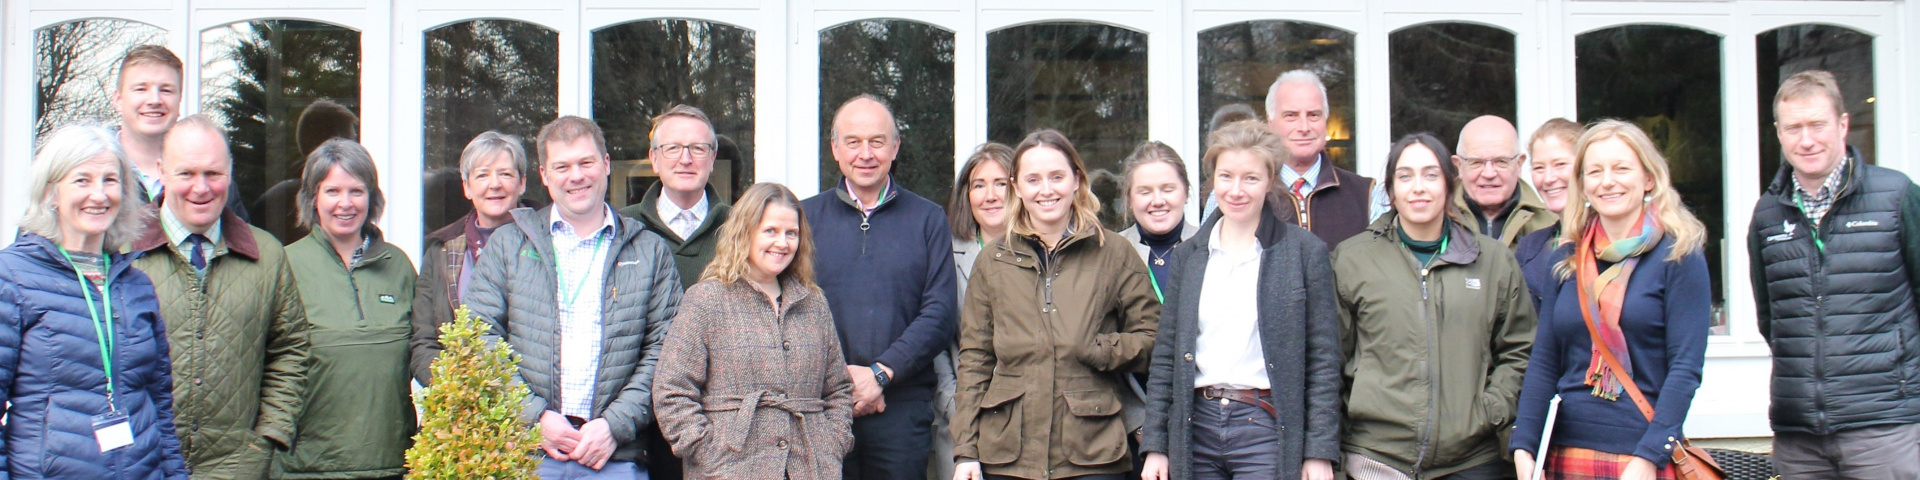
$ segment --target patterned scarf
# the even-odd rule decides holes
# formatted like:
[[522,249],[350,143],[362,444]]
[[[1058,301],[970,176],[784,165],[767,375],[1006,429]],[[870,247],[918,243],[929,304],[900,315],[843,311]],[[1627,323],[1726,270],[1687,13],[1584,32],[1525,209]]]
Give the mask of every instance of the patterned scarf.
[[[1650,214],[1641,218],[1637,227],[1639,235],[1616,240],[1608,238],[1597,217],[1589,225],[1576,251],[1577,281],[1581,291],[1580,308],[1589,310],[1587,317],[1597,342],[1603,342],[1619,362],[1624,372],[1631,372],[1631,361],[1620,321],[1622,306],[1630,277],[1638,262],[1659,243],[1664,233]],[[1607,366],[1599,349],[1594,347],[1584,384],[1594,387],[1591,395],[1617,401],[1625,386]],[[1597,260],[1612,263],[1603,271],[1598,271]]]

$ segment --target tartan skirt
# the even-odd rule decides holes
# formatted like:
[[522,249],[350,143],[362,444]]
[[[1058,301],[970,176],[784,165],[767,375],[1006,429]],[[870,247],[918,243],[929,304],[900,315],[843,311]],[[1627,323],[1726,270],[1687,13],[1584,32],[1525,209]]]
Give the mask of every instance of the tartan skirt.
[[[1611,480],[1620,478],[1628,464],[1636,456],[1602,452],[1584,448],[1557,446],[1550,448],[1547,456],[1544,476],[1545,480]],[[1675,480],[1675,472],[1671,464],[1658,469],[1656,477],[1661,480]]]

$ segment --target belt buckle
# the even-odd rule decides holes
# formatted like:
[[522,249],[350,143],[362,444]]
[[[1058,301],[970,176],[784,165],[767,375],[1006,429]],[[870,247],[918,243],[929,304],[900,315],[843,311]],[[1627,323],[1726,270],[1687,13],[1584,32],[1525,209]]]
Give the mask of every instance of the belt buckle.
[[1200,389],[1203,399],[1209,401],[1217,399],[1221,399],[1224,400],[1224,398],[1214,395],[1215,389],[1214,387],[1205,387]]

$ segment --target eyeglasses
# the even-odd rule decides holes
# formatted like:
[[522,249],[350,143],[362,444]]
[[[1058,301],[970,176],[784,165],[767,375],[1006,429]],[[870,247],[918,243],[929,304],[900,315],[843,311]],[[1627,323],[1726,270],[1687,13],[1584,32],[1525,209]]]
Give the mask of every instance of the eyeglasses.
[[695,158],[703,159],[712,157],[715,153],[715,146],[711,143],[694,143],[692,144],[663,144],[654,146],[653,150],[659,153],[663,159],[678,159],[684,154],[690,154]]
[[1499,157],[1483,159],[1466,157],[1461,157],[1461,160],[1464,165],[1466,170],[1475,171],[1481,170],[1490,166],[1501,171],[1511,170],[1520,164],[1525,154],[1516,154],[1512,156],[1503,158]]

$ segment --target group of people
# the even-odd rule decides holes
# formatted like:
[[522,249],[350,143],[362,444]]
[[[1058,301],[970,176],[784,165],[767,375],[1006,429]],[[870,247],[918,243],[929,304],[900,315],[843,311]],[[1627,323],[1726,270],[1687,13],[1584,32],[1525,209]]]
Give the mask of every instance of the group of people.
[[[461,152],[458,175],[473,212],[428,236],[419,269],[374,226],[385,205],[375,162],[347,128],[310,143],[292,214],[304,236],[284,244],[238,207],[225,131],[206,115],[179,116],[180,61],[162,47],[139,46],[122,60],[114,101],[119,127],[65,126],[40,142],[20,236],[0,256],[0,399],[8,402],[2,463],[9,478],[399,478],[416,426],[410,384],[432,385],[439,329],[463,305],[521,358],[513,380],[530,391],[521,419],[540,428],[540,479],[1333,479],[1453,479],[1546,478],[1668,478],[1702,368],[1713,309],[1702,225],[1684,206],[1656,144],[1630,122],[1548,120],[1522,145],[1513,123],[1491,115],[1467,123],[1454,150],[1427,133],[1394,141],[1380,182],[1334,166],[1326,154],[1327,92],[1312,72],[1286,72],[1269,88],[1266,116],[1217,117],[1200,160],[1201,219],[1186,218],[1193,181],[1175,149],[1147,141],[1126,158],[1122,203],[1132,227],[1106,231],[1083,158],[1061,132],[1039,128],[1013,146],[985,143],[964,161],[945,207],[902,188],[890,175],[901,142],[891,109],[879,96],[858,95],[834,111],[828,143],[844,181],[807,200],[778,183],[755,184],[730,200],[709,185],[718,146],[712,121],[698,108],[676,105],[652,120],[648,158],[660,180],[635,205],[616,211],[606,200],[612,161],[595,121],[566,115],[541,128],[531,157],[513,135],[483,132]],[[1773,106],[1787,161],[1757,207],[1749,242],[1761,329],[1776,353],[1772,388],[1776,467],[1789,478],[1916,478],[1920,455],[1920,315],[1916,315],[1920,187],[1845,146],[1848,116],[1832,75],[1814,71],[1785,80]],[[535,209],[520,200],[535,173],[554,203]]]

